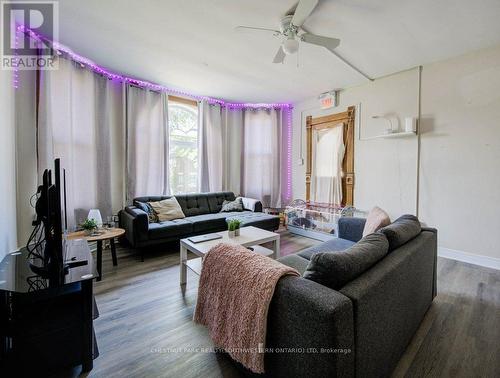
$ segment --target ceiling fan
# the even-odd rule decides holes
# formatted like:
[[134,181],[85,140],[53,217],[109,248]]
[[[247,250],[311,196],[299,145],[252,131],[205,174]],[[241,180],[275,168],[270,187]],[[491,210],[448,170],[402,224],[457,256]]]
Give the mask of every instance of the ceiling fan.
[[300,42],[302,42],[324,47],[353,69],[372,82],[374,80],[371,78],[338,54],[334,49],[340,45],[340,39],[312,34],[305,29],[303,25],[318,4],[319,0],[299,0],[299,2],[290,9],[286,13],[282,18],[280,24],[280,30],[266,28],[246,26],[237,26],[236,30],[248,30],[271,33],[276,37],[282,38],[282,42],[273,60],[273,63],[283,63],[287,55],[291,55],[297,53]]

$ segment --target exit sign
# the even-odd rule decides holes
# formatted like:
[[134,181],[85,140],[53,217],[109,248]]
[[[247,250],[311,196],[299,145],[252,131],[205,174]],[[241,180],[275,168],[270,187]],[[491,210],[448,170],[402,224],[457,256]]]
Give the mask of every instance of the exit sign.
[[337,92],[335,91],[331,91],[322,94],[318,96],[320,103],[321,110],[322,109],[326,109],[337,106]]

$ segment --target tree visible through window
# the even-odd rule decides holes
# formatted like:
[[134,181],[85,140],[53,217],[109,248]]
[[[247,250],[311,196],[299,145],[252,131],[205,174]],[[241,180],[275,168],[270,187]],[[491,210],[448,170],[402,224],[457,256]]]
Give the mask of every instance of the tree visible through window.
[[198,111],[197,106],[173,101],[169,101],[169,120],[170,142],[169,162],[170,166],[170,186],[172,194],[198,192]]

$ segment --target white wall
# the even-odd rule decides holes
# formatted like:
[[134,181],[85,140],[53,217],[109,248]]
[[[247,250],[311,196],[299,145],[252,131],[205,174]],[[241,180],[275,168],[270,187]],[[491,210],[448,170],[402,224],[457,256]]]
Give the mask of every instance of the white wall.
[[[426,66],[422,70],[421,168],[419,217],[425,223],[438,229],[439,245],[445,249],[487,258],[500,259],[500,104],[500,46]],[[355,206],[367,210],[376,205],[386,209],[393,218],[405,213],[416,213],[416,194],[417,136],[401,139],[379,139],[360,141],[357,132],[355,144]],[[301,154],[300,145],[305,157],[305,117],[335,113],[345,110],[347,106],[360,104],[361,136],[365,138],[381,133],[387,124],[370,118],[374,114],[396,114],[402,122],[405,116],[418,116],[418,68],[390,76],[365,85],[341,91],[339,107],[325,111],[320,111],[315,98],[296,105],[294,110],[293,177],[294,198],[304,198],[305,186],[305,165],[297,164]]]
[[358,105],[356,117],[360,119],[360,129],[355,128],[355,178],[354,205],[360,209],[367,210],[377,205],[385,209],[393,217],[406,213],[415,213],[417,137],[390,139],[363,140],[383,133],[390,125],[385,119],[372,119],[372,115],[387,115],[391,117],[395,129],[398,122],[400,127],[404,128],[404,117],[418,115],[418,70],[414,69],[360,86],[341,91],[339,98],[339,106],[333,109],[323,110],[319,109],[317,98],[296,105],[294,110],[293,151],[294,160],[293,175],[293,198],[305,198],[305,163],[299,166],[297,160],[301,156],[300,148],[302,144],[302,157],[306,156],[305,119],[309,114],[313,117],[345,111],[349,105]]
[[0,186],[1,190],[0,201],[0,208],[2,213],[0,217],[0,260],[7,254],[16,250],[17,244],[16,217],[16,188],[15,153],[15,130],[14,107],[14,90],[12,84],[12,72],[0,70],[0,133],[1,137],[0,154]]
[[422,149],[421,216],[427,223],[438,226],[440,244],[446,248],[500,259],[500,46],[455,59],[430,65],[424,67],[422,86]]

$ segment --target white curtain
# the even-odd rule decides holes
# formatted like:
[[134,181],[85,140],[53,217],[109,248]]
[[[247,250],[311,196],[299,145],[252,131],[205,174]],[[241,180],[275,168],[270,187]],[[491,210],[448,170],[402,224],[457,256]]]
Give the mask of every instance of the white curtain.
[[99,208],[104,218],[117,212],[123,206],[123,186],[112,179],[123,174],[123,165],[112,163],[123,161],[123,85],[108,80],[64,58],[59,58],[59,69],[52,71],[41,71],[37,144],[38,148],[38,170],[40,178],[44,168],[52,168],[54,158],[61,158],[62,167],[66,169],[68,227],[72,228],[85,219],[90,208]]
[[199,116],[200,120],[199,129],[199,150],[198,154],[199,158],[199,185],[201,192],[216,192],[222,190],[223,182],[223,147],[222,124],[222,113],[220,105],[209,104],[205,101],[201,101],[199,108]]
[[242,147],[243,137],[244,111],[243,109],[229,109],[225,108],[223,112],[223,190],[227,191],[231,191],[238,195],[242,193],[241,188]]
[[169,151],[167,97],[165,93],[160,93],[128,85],[127,92],[127,202],[131,202],[136,197],[150,195],[166,195],[170,194],[169,183]]
[[246,109],[244,114],[242,160],[241,191],[245,196],[260,199],[265,207],[281,207],[282,149],[282,137],[283,117],[282,110],[278,109]]
[[311,189],[311,199],[315,202],[340,205],[342,201],[342,163],[345,151],[345,147],[343,141],[343,124],[339,124],[332,128],[327,128],[320,130],[314,130],[313,135]]

